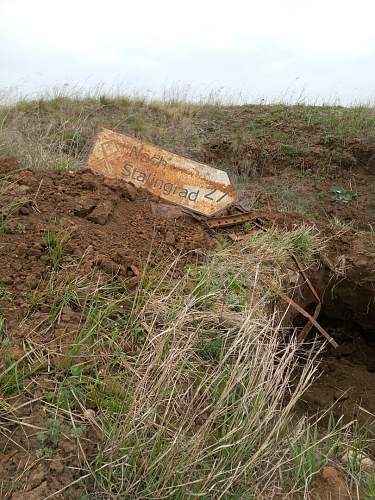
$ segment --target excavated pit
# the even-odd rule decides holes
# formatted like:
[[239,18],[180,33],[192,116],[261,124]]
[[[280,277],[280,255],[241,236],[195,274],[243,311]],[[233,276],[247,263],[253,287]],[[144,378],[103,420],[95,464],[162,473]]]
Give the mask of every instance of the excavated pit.
[[[337,349],[328,344],[320,354],[319,377],[306,392],[299,408],[306,413],[331,410],[337,418],[342,417],[346,422],[356,418],[361,423],[366,423],[375,413],[375,345],[374,296],[368,288],[358,286],[358,282],[346,279],[332,283],[332,276],[326,272],[325,279],[327,285],[321,293],[322,299],[322,309],[317,321],[338,344]],[[294,327],[301,328],[305,322],[299,317],[292,322]],[[311,340],[320,335],[314,327],[308,336],[307,341]],[[312,315],[315,308],[315,303],[311,302],[304,307]],[[348,301],[348,290],[355,299],[353,302]]]

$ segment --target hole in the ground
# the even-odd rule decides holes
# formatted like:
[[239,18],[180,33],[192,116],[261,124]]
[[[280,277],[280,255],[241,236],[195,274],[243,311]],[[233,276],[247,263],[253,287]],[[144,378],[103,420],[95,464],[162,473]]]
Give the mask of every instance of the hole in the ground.
[[[324,303],[318,319],[319,324],[334,338],[340,346],[336,349],[328,345],[321,355],[320,371],[321,375],[306,392],[304,398],[306,410],[329,410],[333,405],[332,412],[338,416],[343,416],[346,421],[356,418],[363,422],[368,422],[372,413],[375,417],[375,336],[352,319],[351,311],[344,308],[342,302],[338,303],[336,308],[332,301],[327,309]],[[294,323],[294,327],[302,327],[306,321],[299,316]],[[316,304],[311,304],[305,309],[312,314]],[[313,328],[309,336],[313,337],[319,333]]]

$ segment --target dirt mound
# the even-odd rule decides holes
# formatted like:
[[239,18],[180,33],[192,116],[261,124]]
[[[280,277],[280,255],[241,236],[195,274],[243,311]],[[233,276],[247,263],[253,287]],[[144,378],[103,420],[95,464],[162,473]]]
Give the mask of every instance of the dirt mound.
[[63,251],[81,260],[81,271],[87,273],[97,266],[108,273],[122,277],[130,286],[136,283],[147,260],[152,265],[165,258],[183,254],[181,263],[196,260],[201,250],[214,246],[215,242],[205,232],[200,224],[174,207],[166,208],[146,192],[136,190],[132,185],[102,178],[87,171],[67,174],[51,172],[37,173],[29,171],[23,171],[7,180],[7,191],[2,200],[3,211],[12,203],[17,216],[5,221],[0,256],[0,281],[16,290],[19,298],[15,305],[19,310],[14,309],[13,322],[17,320],[23,306],[22,294],[29,288],[35,288],[50,267],[51,261],[48,251],[48,234],[52,232],[66,241]]
[[[106,180],[87,171],[73,173],[14,171],[17,165],[13,159],[0,163],[1,189],[0,299],[1,303],[0,331],[3,341],[0,356],[5,365],[5,374],[0,381],[5,396],[13,394],[13,390],[23,379],[22,363],[13,363],[23,357],[24,349],[30,353],[46,345],[56,345],[61,352],[80,328],[80,313],[68,304],[61,310],[54,329],[42,327],[50,320],[51,308],[42,302],[35,303],[35,297],[44,293],[53,271],[63,262],[67,272],[84,276],[94,274],[115,277],[123,282],[124,288],[132,289],[139,281],[146,266],[152,267],[180,256],[180,265],[199,261],[206,250],[215,246],[215,240],[209,237],[199,223],[176,207],[164,205],[154,198],[128,184]],[[5,405],[0,412],[0,426],[3,431],[0,437],[2,498],[43,498],[64,488],[83,474],[79,465],[95,456],[96,444],[103,437],[95,434],[95,425],[88,427],[89,416],[72,429],[67,429],[63,422],[50,416],[39,400],[57,389],[52,380],[42,376],[25,389],[29,397],[12,395],[11,406]],[[78,484],[54,498],[79,498],[82,492]],[[51,366],[59,368],[60,356],[50,358]],[[78,264],[69,271],[70,262]]]
[[[19,384],[20,373],[14,372],[13,363],[24,356],[34,356],[35,348],[56,345],[56,351],[63,352],[82,326],[80,313],[69,300],[61,310],[53,328],[40,328],[54,314],[51,308],[34,298],[44,292],[51,274],[63,264],[67,274],[114,277],[123,283],[124,288],[132,290],[142,278],[143,271],[179,257],[179,266],[201,261],[207,251],[217,246],[217,240],[208,234],[202,224],[176,207],[168,205],[127,183],[105,179],[86,170],[66,173],[18,170],[14,158],[0,162],[1,193],[0,300],[0,332],[4,341],[0,355],[5,362],[5,369],[10,378],[1,386],[7,390]],[[320,409],[337,400],[346,401],[340,409],[350,415],[360,402],[375,412],[375,390],[374,365],[368,360],[375,357],[375,345],[367,337],[375,322],[374,290],[375,278],[375,258],[372,235],[363,236],[346,227],[336,239],[329,225],[321,222],[318,229],[329,240],[319,265],[310,271],[310,278],[322,299],[326,328],[338,318],[351,319],[353,334],[344,333],[341,337],[337,323],[329,331],[341,345],[337,352],[328,351],[322,366],[324,374],[306,395],[306,405]],[[3,432],[0,438],[1,459],[0,478],[4,498],[42,498],[63,489],[55,498],[79,498],[83,491],[78,484],[64,489],[82,475],[81,465],[95,456],[96,444],[104,438],[99,432],[95,434],[95,405],[79,417],[67,406],[65,411],[76,424],[69,430],[65,421],[51,418],[45,406],[46,394],[54,394],[58,383],[68,380],[76,392],[75,373],[60,365],[62,356],[51,356],[41,369],[57,368],[59,381],[42,376],[32,380],[22,395],[4,394],[12,398],[12,405],[0,410],[0,424]],[[268,227],[275,225],[292,229],[309,220],[298,214],[282,213],[269,208],[252,213]],[[311,291],[301,282],[299,303],[308,310],[312,306]],[[89,356],[82,356],[84,367],[90,363]]]

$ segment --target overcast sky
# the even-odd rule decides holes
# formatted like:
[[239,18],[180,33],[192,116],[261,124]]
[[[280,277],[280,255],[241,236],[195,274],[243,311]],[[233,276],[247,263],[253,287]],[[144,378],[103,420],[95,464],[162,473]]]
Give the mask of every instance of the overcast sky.
[[157,97],[167,88],[179,88],[182,94],[189,90],[192,96],[208,94],[211,88],[223,97],[253,101],[298,100],[301,96],[308,101],[349,103],[375,101],[375,0],[188,0],[183,2],[178,0],[0,0],[0,89],[17,87],[21,93],[31,95],[52,87],[77,86],[88,91],[99,85],[108,92],[136,92]]

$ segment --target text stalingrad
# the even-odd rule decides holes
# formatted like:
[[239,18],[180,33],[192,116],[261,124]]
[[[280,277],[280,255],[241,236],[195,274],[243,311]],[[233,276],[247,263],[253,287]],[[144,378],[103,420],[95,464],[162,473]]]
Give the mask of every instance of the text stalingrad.
[[142,141],[107,130],[103,130],[98,136],[89,159],[89,168],[96,172],[109,177],[122,179],[165,199],[189,208],[198,212],[210,215],[222,209],[237,200],[237,195],[226,173],[203,164],[184,158]]

